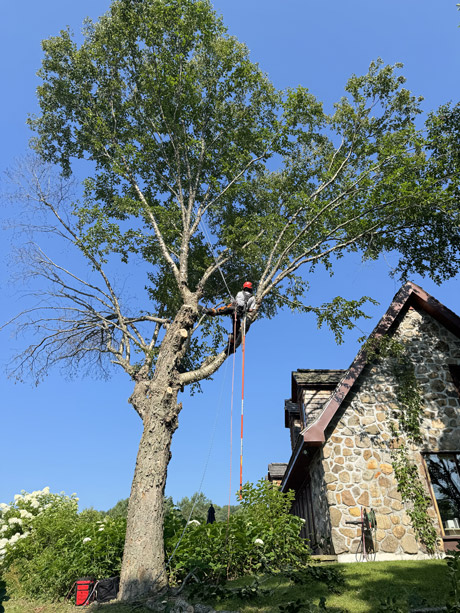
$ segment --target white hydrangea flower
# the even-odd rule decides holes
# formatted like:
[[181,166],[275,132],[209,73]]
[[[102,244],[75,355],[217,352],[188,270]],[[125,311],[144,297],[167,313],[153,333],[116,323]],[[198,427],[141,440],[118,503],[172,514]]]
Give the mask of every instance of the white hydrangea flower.
[[3,549],[6,545],[8,543],[8,539],[4,538],[3,538],[1,539],[0,540],[0,548],[2,548]]
[[33,499],[31,501],[31,507],[35,509],[37,509],[41,506],[40,505],[38,501],[39,500]]
[[263,540],[259,538],[257,538],[254,540],[254,544],[260,545],[263,546],[264,544]]
[[4,549],[0,549],[0,559],[4,557],[6,553],[6,550]]
[[186,524],[189,525],[193,525],[191,526],[197,525],[195,526],[201,525],[199,521],[197,520],[191,520]]
[[13,517],[8,519],[8,523],[11,525],[15,524],[20,525],[22,525],[22,521],[20,518],[16,517]]
[[0,529],[0,533],[3,533],[7,531],[8,530],[8,526],[6,525],[2,526]]
[[9,539],[9,543],[11,544],[15,544],[19,539],[21,535],[20,533],[16,533]]
[[83,539],[83,543],[90,542],[92,539],[90,537],[86,537]]
[[14,495],[14,501],[17,502],[17,501],[22,499],[22,495],[18,494]]
[[97,530],[100,531],[104,531],[104,527],[101,527]]
[[10,506],[8,504],[4,503],[0,503],[0,510],[4,511],[8,511],[10,508]]
[[20,515],[22,518],[29,519],[33,518],[34,516],[29,512],[27,510],[21,509],[20,511]]
[[46,487],[42,490],[43,495],[44,494],[49,494],[50,490],[49,486],[48,486]]

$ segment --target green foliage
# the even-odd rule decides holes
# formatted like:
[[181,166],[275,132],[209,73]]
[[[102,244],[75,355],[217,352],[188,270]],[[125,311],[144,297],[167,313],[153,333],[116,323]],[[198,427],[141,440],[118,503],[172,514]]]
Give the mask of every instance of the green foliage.
[[343,572],[339,567],[315,565],[310,565],[299,570],[283,571],[283,574],[296,584],[307,585],[313,581],[317,581],[325,583],[330,593],[341,593],[342,590],[345,583]]
[[[228,506],[220,506],[212,502],[205,494],[195,492],[190,498],[184,497],[176,502],[176,506],[180,511],[185,520],[194,519],[199,521],[202,523],[207,521],[207,514],[210,506],[212,503],[215,510],[215,517],[216,521],[225,522],[227,521],[228,513]],[[230,516],[239,511],[239,505],[230,505]],[[193,512],[190,518],[190,515],[193,507]]]
[[356,320],[361,318],[368,319],[370,318],[361,308],[363,304],[370,303],[375,305],[379,303],[366,295],[358,300],[347,300],[339,296],[332,300],[329,304],[325,304],[318,308],[312,307],[309,309],[317,315],[318,328],[326,324],[334,334],[336,342],[340,345],[343,341],[344,329],[354,329]]
[[449,594],[450,600],[447,605],[447,611],[450,613],[460,613],[460,549],[447,551],[446,560],[451,589]]
[[[191,571],[202,580],[218,582],[228,578],[235,578],[246,574],[259,572],[264,569],[278,569],[288,566],[295,568],[304,566],[308,562],[310,551],[305,541],[298,537],[303,521],[290,513],[294,492],[284,494],[275,486],[262,479],[256,485],[246,484],[242,491],[241,511],[231,516],[229,522],[216,522],[212,524],[200,524],[193,520],[187,529],[171,562],[171,577],[175,580],[181,580]],[[177,533],[175,537],[168,540],[166,547],[168,557],[176,545],[181,534]]]
[[[321,581],[326,583],[329,590],[331,586],[330,578],[336,569],[332,569],[332,573],[328,575],[324,573],[309,573],[310,570],[318,568],[313,566],[307,566],[305,569],[304,577],[308,576],[308,581],[297,581],[296,572],[291,572],[274,573],[262,579],[258,577],[249,582],[237,587],[219,584],[215,585],[211,585],[201,582],[193,584],[189,590],[191,595],[195,598],[202,598],[213,601],[233,601],[240,602],[253,601],[273,596],[276,594],[276,587],[264,588],[263,585],[272,577],[278,577],[278,579],[287,576],[295,583],[304,585],[309,581]],[[302,611],[312,612],[327,610],[326,605],[326,598],[320,597],[318,606],[309,601],[306,601],[302,598],[279,605],[279,611],[291,612]],[[341,577],[343,583],[343,578],[338,570],[336,575]],[[345,613],[341,608],[339,611]],[[338,611],[335,607],[333,611]]]
[[421,443],[422,405],[422,398],[420,390],[415,374],[415,370],[408,356],[404,353],[399,355],[398,359],[393,361],[393,373],[397,383],[396,390],[396,395],[398,403],[398,408],[394,413],[400,429],[406,436],[408,441],[412,443]]
[[222,584],[210,585],[207,583],[200,582],[193,585],[190,591],[194,597],[203,597],[217,601],[232,598],[244,601],[248,601],[271,594],[274,590],[261,588],[261,582],[259,578],[255,577],[252,581],[243,585],[236,587],[230,587]]
[[319,601],[318,605],[300,598],[294,601],[279,605],[278,609],[280,613],[318,613],[322,611],[334,611],[334,613],[347,613],[346,609],[338,609],[335,607],[332,609],[328,609],[326,606],[326,598],[322,597]]
[[10,599],[7,595],[7,588],[6,583],[2,578],[0,573],[0,613],[4,613],[5,610],[2,603]]
[[[200,521],[201,523],[206,522],[208,509],[211,504],[211,500],[202,492],[195,492],[190,498],[184,497],[176,502],[176,506],[180,511],[185,520],[194,519]],[[217,506],[215,506],[216,512],[217,510]]]
[[409,516],[415,531],[419,539],[426,546],[428,553],[435,553],[436,547],[437,533],[432,520],[428,514],[428,510],[432,505],[431,498],[427,495],[425,487],[420,478],[418,468],[409,458],[405,448],[400,448],[394,452],[392,465],[395,472],[395,476],[398,484],[398,490],[401,494],[403,501],[411,503],[412,507],[407,510]]
[[186,521],[180,511],[176,507],[172,506],[167,509],[164,516],[164,531],[165,551],[168,558],[174,550],[178,538],[182,534],[183,530],[186,525]]
[[398,598],[393,596],[389,596],[381,601],[375,613],[407,613],[408,609],[406,605],[405,607]]
[[383,359],[388,357],[397,358],[404,352],[404,345],[399,341],[390,335],[386,335],[378,337],[373,336],[369,337],[363,347],[366,354],[367,361],[370,362],[376,359]]
[[19,582],[21,594],[32,597],[42,596],[52,598],[63,596],[78,577],[87,576],[102,578],[117,575],[120,571],[126,528],[126,520],[121,517],[110,517],[93,510],[85,510],[78,514],[76,497],[68,497],[63,494],[44,494],[29,498],[33,495],[23,493],[22,497],[16,501],[16,505],[31,505],[34,500],[45,498],[48,502],[37,509],[38,513],[30,520],[26,536],[6,545],[6,552],[1,566],[5,573],[15,576]]
[[128,508],[129,502],[129,498],[125,498],[118,501],[112,508],[105,512],[103,510],[101,513],[102,515],[106,515],[113,518],[124,517],[122,518],[127,518]]
[[279,605],[278,609],[279,609],[280,613],[297,613],[301,612],[305,610],[305,601],[299,599],[295,600],[297,601],[292,601],[285,604]]
[[[3,555],[1,567],[10,577],[15,577],[15,591],[27,596],[56,598],[64,595],[75,580],[82,576],[107,577],[119,574],[126,529],[126,500],[120,501],[105,514],[91,509],[78,512],[76,495],[69,497],[62,494],[53,494],[46,488],[31,494],[25,492],[15,497],[15,503],[1,506],[0,529],[5,536],[1,542]],[[219,521],[207,525],[193,519],[184,531],[186,521],[182,511],[173,505],[171,499],[165,499],[164,537],[166,554],[168,559],[183,535],[182,539],[170,565],[171,580],[181,580],[191,571],[207,581],[220,581],[229,577],[237,577],[266,568],[274,570],[288,565],[293,568],[304,567],[309,559],[309,550],[304,540],[298,537],[303,521],[289,513],[293,494],[284,494],[271,484],[262,479],[257,485],[245,484],[243,491],[243,499],[239,513],[231,516],[229,524]],[[238,597],[247,599],[261,592],[257,580],[249,586],[238,588]],[[203,511],[208,508],[208,500],[202,496],[197,497],[205,503]]]
[[[411,507],[407,511],[417,536],[426,547],[429,553],[434,553],[436,549],[437,532],[427,510],[432,506],[432,502],[420,477],[418,467],[410,458],[406,447],[401,447],[392,451],[393,459],[392,464],[398,485],[398,490],[401,494],[403,501],[411,503]],[[393,411],[397,426],[391,423],[394,437],[398,438],[403,434],[407,443],[415,444],[420,443],[421,439],[422,407],[422,396],[415,375],[414,368],[406,353],[403,351],[398,353],[396,358],[393,362],[393,372],[397,384],[396,393],[398,404],[397,410]]]

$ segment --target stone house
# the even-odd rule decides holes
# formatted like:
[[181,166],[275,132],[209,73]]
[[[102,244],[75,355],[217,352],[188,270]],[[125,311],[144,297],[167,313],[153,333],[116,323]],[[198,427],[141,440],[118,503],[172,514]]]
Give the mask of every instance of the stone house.
[[401,499],[392,464],[396,448],[404,446],[417,468],[420,479],[431,502],[427,511],[437,532],[439,549],[455,549],[460,535],[460,318],[413,283],[407,283],[400,290],[371,335],[374,343],[390,338],[403,345],[420,394],[422,442],[415,446],[395,437],[390,427],[398,409],[397,386],[393,356],[366,355],[365,347],[360,351],[348,370],[299,370],[292,373],[291,398],[285,402],[285,425],[290,431],[292,454],[281,482],[282,490],[294,489],[296,495],[293,512],[306,520],[302,536],[309,538],[316,553],[336,554],[339,561],[353,561],[362,544],[361,518],[363,511],[373,509],[377,526],[367,534],[378,560],[426,557],[426,548],[419,541],[408,513],[412,504]]

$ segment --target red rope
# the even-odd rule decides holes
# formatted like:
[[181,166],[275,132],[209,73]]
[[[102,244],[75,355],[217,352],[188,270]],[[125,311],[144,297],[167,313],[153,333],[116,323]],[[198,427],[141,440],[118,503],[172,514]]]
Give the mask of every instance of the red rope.
[[242,386],[241,409],[241,432],[240,455],[240,486],[239,495],[240,501],[242,498],[243,471],[243,427],[244,405],[244,385],[245,363],[245,317],[243,320],[242,349]]

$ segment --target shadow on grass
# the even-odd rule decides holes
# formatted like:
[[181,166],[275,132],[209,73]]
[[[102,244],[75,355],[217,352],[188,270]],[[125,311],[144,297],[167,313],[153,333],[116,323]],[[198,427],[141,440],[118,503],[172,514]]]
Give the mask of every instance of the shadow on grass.
[[[330,565],[343,570],[345,583],[340,594],[331,593],[326,584],[313,580],[301,585],[294,584],[287,578],[281,575],[260,578],[260,587],[268,592],[249,600],[234,597],[219,601],[207,599],[205,594],[193,600],[186,590],[180,595],[190,603],[197,602],[211,605],[218,611],[227,610],[245,613],[277,613],[280,606],[300,599],[317,605],[321,597],[326,597],[327,612],[349,611],[351,613],[375,613],[381,603],[390,597],[395,598],[402,604],[422,605],[423,601],[429,606],[440,606],[445,605],[450,589],[446,562],[442,560],[377,562]],[[75,608],[55,603],[51,604],[29,603],[22,608],[21,603],[12,600],[5,603],[6,613],[67,613]],[[143,602],[124,604],[117,601],[101,604],[95,603],[83,609],[88,612],[115,613],[149,613]],[[255,578],[251,576],[229,583],[228,587],[239,587],[251,584]]]
[[353,613],[374,613],[382,603],[390,597],[394,598],[403,605],[421,606],[425,604],[429,606],[445,606],[450,589],[446,563],[441,560],[416,561],[372,562],[337,565],[344,571],[346,584],[342,594],[338,595],[330,595],[327,599],[328,606],[334,606],[341,607]]
[[[243,601],[236,599],[227,599],[219,603],[211,602],[217,610],[237,610],[243,613],[276,613],[279,609],[279,605],[301,599],[317,604],[322,596],[326,598],[327,611],[333,612],[346,610],[352,613],[374,613],[385,600],[392,597],[405,606],[408,602],[411,606],[442,606],[446,604],[450,588],[445,560],[424,560],[418,561],[374,562],[333,565],[344,570],[345,582],[340,594],[331,593],[326,584],[315,581],[311,581],[304,585],[294,585],[287,579],[270,578],[263,586],[272,588],[273,594],[250,601]],[[231,585],[242,585],[240,580]]]

